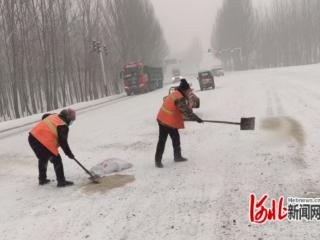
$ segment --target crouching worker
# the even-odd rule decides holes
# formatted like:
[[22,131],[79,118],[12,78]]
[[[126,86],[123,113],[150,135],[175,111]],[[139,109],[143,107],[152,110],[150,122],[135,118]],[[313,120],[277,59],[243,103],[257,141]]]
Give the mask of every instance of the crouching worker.
[[63,187],[73,185],[73,182],[69,181],[65,179],[63,166],[62,159],[57,148],[61,147],[66,155],[71,159],[74,159],[74,156],[69,146],[68,141],[68,137],[69,127],[73,122],[76,118],[76,114],[74,110],[70,109],[65,109],[60,112],[60,114],[46,114],[42,116],[42,121],[33,128],[29,134],[29,143],[34,152],[38,159],[39,179],[39,185],[44,185],[49,183],[50,181],[47,177],[47,169],[48,161],[50,161],[54,166],[57,182],[57,187]]
[[178,130],[184,128],[184,116],[191,120],[201,123],[204,122],[197,115],[193,113],[192,108],[190,108],[188,97],[190,91],[192,91],[188,83],[185,79],[181,79],[179,87],[173,92],[168,96],[165,99],[162,106],[159,111],[157,118],[158,123],[159,127],[159,138],[156,151],[155,158],[155,165],[159,168],[163,168],[162,160],[162,156],[164,152],[166,141],[169,134],[172,141],[174,153],[174,162],[181,162],[188,160],[181,155],[180,137]]

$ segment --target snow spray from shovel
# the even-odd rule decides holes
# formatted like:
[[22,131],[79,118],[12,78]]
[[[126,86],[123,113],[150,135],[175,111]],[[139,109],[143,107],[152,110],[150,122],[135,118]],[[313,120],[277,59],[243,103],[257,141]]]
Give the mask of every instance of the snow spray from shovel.
[[210,123],[226,124],[235,125],[240,125],[240,130],[255,130],[255,118],[253,117],[249,117],[251,118],[241,118],[241,121],[239,122],[222,121],[210,120],[203,120],[203,122]]

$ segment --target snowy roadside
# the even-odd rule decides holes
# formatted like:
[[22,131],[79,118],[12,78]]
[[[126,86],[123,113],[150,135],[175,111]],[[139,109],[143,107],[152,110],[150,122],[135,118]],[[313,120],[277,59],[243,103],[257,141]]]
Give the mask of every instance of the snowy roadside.
[[[44,113],[38,113],[40,114],[36,114],[23,118],[0,122],[0,138],[3,137],[7,136],[7,133],[10,132],[16,133],[16,130],[20,130],[24,131],[25,128],[39,121]],[[100,107],[102,106],[100,105],[108,104],[117,100],[121,99],[126,98],[126,94],[118,94],[120,95],[115,95],[95,100],[79,103],[69,106],[81,114],[83,112],[93,108]],[[58,112],[62,110],[64,108],[62,108],[54,110],[49,112]]]
[[[7,137],[22,131],[39,121],[44,113],[35,114],[27,117],[6,121],[0,122],[0,138]],[[119,94],[90,101],[78,103],[68,106],[69,107],[77,111],[78,114],[82,114],[85,112],[92,110],[96,108],[100,108],[107,104],[111,104],[116,103],[119,99],[119,101],[128,99],[133,96],[128,96],[124,93]],[[59,108],[49,112],[59,112],[64,108]],[[169,82],[165,82],[165,87],[171,85],[171,81]]]

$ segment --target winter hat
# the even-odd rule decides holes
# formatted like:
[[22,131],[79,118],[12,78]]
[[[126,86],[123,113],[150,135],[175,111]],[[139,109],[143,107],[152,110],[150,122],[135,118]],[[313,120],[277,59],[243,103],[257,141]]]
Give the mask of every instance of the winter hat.
[[60,112],[60,115],[65,118],[68,122],[75,121],[76,117],[76,113],[75,110],[74,110],[70,108],[66,109],[65,109]]
[[187,79],[181,79],[180,83],[179,88],[180,89],[183,91],[185,91],[189,89],[190,89],[190,85],[189,84],[186,80]]
[[68,110],[68,117],[70,121],[75,121],[76,119],[76,114],[75,110],[74,110],[70,108],[66,110]]

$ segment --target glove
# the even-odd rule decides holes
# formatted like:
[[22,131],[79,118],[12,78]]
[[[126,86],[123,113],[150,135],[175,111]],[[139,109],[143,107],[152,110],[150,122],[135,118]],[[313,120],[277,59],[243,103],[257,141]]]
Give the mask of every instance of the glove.
[[196,119],[195,120],[199,123],[203,123],[203,120],[197,116],[196,115]]
[[75,155],[74,157],[73,153],[71,153],[67,156],[71,159],[75,159]]

